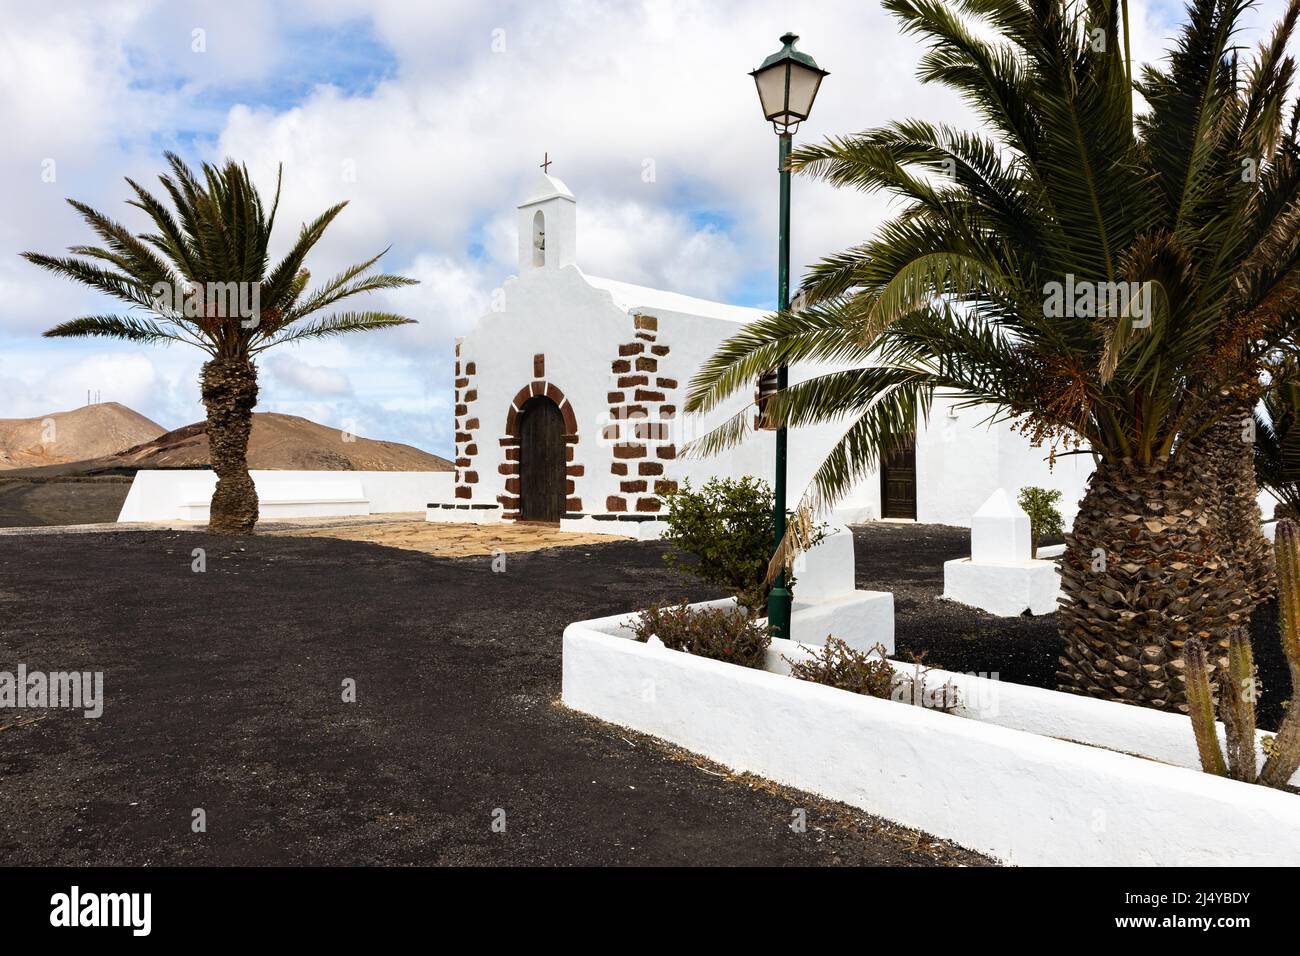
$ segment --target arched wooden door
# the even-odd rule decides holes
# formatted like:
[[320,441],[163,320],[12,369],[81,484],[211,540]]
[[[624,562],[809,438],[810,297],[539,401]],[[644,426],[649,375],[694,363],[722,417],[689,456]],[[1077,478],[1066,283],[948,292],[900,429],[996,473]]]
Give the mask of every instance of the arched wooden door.
[[550,398],[538,396],[529,400],[521,410],[520,435],[520,520],[554,522],[561,520],[565,505],[564,420],[559,408]]

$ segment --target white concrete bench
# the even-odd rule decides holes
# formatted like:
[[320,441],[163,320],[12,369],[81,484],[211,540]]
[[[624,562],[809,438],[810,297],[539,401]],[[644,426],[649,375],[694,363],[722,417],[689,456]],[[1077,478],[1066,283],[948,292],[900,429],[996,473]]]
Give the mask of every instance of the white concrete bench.
[[429,502],[426,508],[426,522],[443,523],[495,524],[502,520],[503,508],[499,503],[476,502],[460,500],[452,502]]
[[[259,501],[259,514],[261,519],[288,517],[357,516],[370,514],[370,503],[358,478],[297,479],[279,480],[263,475],[254,479]],[[208,520],[211,497],[217,483],[213,474],[211,481],[183,487],[179,507],[181,517],[187,520]]]

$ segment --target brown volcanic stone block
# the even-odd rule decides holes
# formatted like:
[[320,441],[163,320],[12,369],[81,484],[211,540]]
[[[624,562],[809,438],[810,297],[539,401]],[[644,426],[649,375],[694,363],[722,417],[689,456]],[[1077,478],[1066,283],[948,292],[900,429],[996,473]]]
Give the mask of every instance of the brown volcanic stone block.
[[619,388],[625,388],[637,386],[648,385],[650,378],[646,375],[629,375],[619,377],[617,384]]
[[611,465],[611,473],[617,475],[624,475],[628,474],[628,467],[627,463],[621,462],[613,462]]
[[651,347],[651,351],[654,355],[661,356],[666,356],[670,351],[670,346],[659,344]]
[[480,422],[478,418],[471,418],[466,421],[465,426],[466,430],[472,431],[478,429],[480,426]]
[[657,370],[657,360],[643,356],[636,359],[634,367],[639,371],[648,371],[652,372]]
[[628,511],[626,499],[618,496],[609,496],[606,500],[606,510],[610,512],[624,512]]
[[640,498],[635,505],[638,512],[659,512],[662,506],[660,501],[655,498]]
[[536,354],[533,358],[533,374],[534,378],[543,378],[545,375],[545,359],[544,354]]
[[640,314],[634,315],[634,328],[638,330],[658,331],[658,321],[656,316]]
[[625,397],[623,392],[607,392],[607,402],[612,405],[623,402]]
[[636,459],[646,457],[646,449],[644,446],[623,444],[614,447],[613,451],[616,458],[627,459]]
[[664,441],[668,439],[668,429],[666,425],[661,423],[643,423],[635,425],[636,437],[643,440]]
[[585,473],[585,466],[580,464],[578,465],[570,465],[566,466],[566,475],[573,477],[582,477]]
[[678,383],[676,379],[661,377],[656,378],[656,383],[660,388],[667,389],[674,389],[678,387]]
[[646,350],[644,344],[634,342],[625,344],[619,346],[619,356],[624,357],[638,355]]
[[660,402],[664,401],[666,397],[664,393],[659,391],[654,391],[639,388],[635,390],[634,397],[634,401]]
[[665,445],[657,447],[656,452],[657,457],[661,459],[674,459],[678,456],[674,445]]
[[672,493],[678,491],[678,483],[673,480],[657,480],[654,484],[654,490],[656,494],[663,495]]
[[458,486],[455,490],[455,497],[458,499],[468,499],[472,497],[472,489],[466,486]]
[[566,499],[565,508],[567,512],[578,512],[582,511],[582,499],[579,497],[567,497]]
[[649,484],[644,480],[628,480],[620,482],[620,490],[623,492],[643,492],[647,490]]
[[476,374],[476,362],[468,362],[465,368],[466,374],[471,376]]
[[664,465],[660,462],[645,461],[638,464],[638,473],[641,475],[661,475],[664,471]]
[[616,374],[626,373],[631,371],[632,365],[630,361],[625,359],[619,359],[611,363],[612,372]]

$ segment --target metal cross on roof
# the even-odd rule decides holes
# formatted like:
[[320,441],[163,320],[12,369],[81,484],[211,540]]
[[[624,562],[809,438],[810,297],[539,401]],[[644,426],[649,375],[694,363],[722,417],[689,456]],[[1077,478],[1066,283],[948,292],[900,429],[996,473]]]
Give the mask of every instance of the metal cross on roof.
[[544,162],[539,166],[543,169],[544,173],[549,173],[549,167],[552,161],[550,161],[548,153],[544,153]]

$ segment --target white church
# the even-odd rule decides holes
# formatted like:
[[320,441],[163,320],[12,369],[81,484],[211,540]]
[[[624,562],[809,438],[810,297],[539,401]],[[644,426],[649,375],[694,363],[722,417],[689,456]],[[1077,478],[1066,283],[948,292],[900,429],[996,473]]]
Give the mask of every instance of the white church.
[[[755,430],[740,447],[712,458],[685,457],[682,446],[743,409],[749,396],[740,395],[706,417],[682,414],[690,379],[722,341],[765,312],[586,275],[579,265],[575,195],[557,178],[540,173],[532,194],[518,206],[518,275],[507,280],[495,305],[455,347],[455,482],[451,497],[429,504],[430,521],[559,521],[560,528],[654,538],[666,508],[662,496],[688,479],[696,486],[712,476],[755,475],[771,482],[774,464],[774,433]],[[969,526],[974,512],[1000,487],[1012,494],[1029,485],[1060,489],[1066,522],[1072,518],[1092,466],[1090,455],[1066,456],[1049,467],[1044,454],[1005,423],[988,424],[988,409],[956,407],[939,394],[926,421],[918,421],[913,449],[886,463],[840,502],[831,520],[843,524],[884,518]],[[848,422],[791,430],[789,437],[789,493],[792,506]],[[809,377],[816,369],[792,367],[791,382]]]

